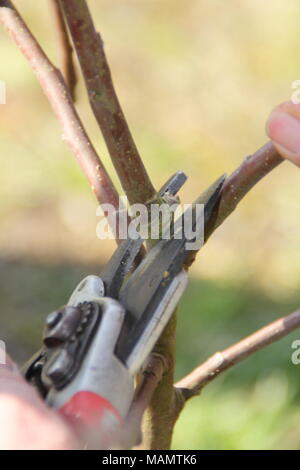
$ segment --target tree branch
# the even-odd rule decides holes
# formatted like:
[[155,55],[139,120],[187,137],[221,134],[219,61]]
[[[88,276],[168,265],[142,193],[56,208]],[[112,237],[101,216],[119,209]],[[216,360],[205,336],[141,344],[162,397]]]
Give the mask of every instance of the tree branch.
[[142,373],[142,378],[136,390],[135,396],[125,421],[124,426],[118,439],[118,448],[128,449],[137,446],[141,443],[141,426],[143,415],[151,400],[155,390],[162,378],[167,366],[166,366],[164,357],[158,354],[152,353],[148,362]]
[[200,393],[203,387],[214,379],[223,372],[241,361],[257,351],[265,347],[282,338],[294,330],[300,327],[300,309],[289,315],[276,320],[247,337],[224,350],[215,354],[176,384],[176,387],[181,389],[186,400]]
[[215,216],[212,220],[212,224],[207,231],[206,238],[233,212],[238,204],[251,189],[265,176],[280,164],[284,160],[277,151],[271,142],[268,142],[252,155],[248,156],[242,163],[227,179],[223,188],[220,202],[215,212]]
[[44,92],[48,99],[61,125],[63,132],[63,138],[69,144],[90,184],[91,187],[100,203],[110,203],[117,209],[119,205],[119,199],[118,194],[98,155],[97,154],[82,124],[74,106],[68,89],[62,76],[60,71],[53,66],[31,33],[23,20],[13,5],[9,0],[0,0],[0,21],[13,38],[17,45],[28,61],[36,75]]
[[77,81],[76,73],[73,61],[73,50],[69,40],[68,33],[62,11],[58,0],[49,0],[50,7],[53,18],[57,40],[57,43],[59,55],[60,68],[66,83],[69,88],[73,100],[74,102],[75,96],[75,88]]
[[[260,180],[284,161],[271,142],[268,142],[253,154],[245,158],[241,165],[228,177],[224,184],[221,194],[220,200],[216,207],[209,223],[205,228],[205,243],[211,235],[235,209],[239,203],[244,197]],[[185,263],[185,268],[189,268],[192,263],[194,262],[198,252],[192,250]]]
[[114,88],[110,71],[104,51],[102,40],[96,30],[89,10],[85,0],[60,0],[79,60],[85,81],[89,99],[93,112],[102,132],[113,163],[125,192],[130,203],[144,203],[155,196],[155,191],[149,178],[131,134]]

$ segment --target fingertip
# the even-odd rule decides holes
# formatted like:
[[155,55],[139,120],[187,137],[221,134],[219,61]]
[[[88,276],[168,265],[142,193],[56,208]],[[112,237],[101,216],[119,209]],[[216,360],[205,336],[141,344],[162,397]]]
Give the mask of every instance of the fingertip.
[[268,136],[272,141],[274,145],[282,156],[287,159],[298,165],[300,164],[300,119],[293,114],[291,114],[288,110],[284,110],[283,104],[272,111],[266,123],[266,132]]
[[274,142],[272,143],[278,143],[278,140],[280,140],[280,135],[286,123],[286,120],[285,115],[281,110],[277,109],[276,109],[271,112],[271,113],[266,123],[265,129],[266,131],[267,136]]

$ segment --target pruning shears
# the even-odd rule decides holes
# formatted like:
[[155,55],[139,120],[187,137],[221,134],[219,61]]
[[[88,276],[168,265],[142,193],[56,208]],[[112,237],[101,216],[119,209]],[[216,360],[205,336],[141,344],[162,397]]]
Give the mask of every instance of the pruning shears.
[[[190,252],[186,246],[187,238],[184,234],[180,237],[176,237],[178,229],[183,223],[184,213],[174,223],[172,237],[162,238],[155,244],[136,268],[135,262],[144,241],[141,237],[128,238],[121,243],[99,276],[90,275],[83,279],[72,293],[67,305],[47,316],[43,339],[43,347],[30,361],[25,370],[25,378],[34,384],[48,404],[59,411],[66,419],[70,420],[85,438],[89,445],[104,449],[110,446],[117,431],[122,425],[133,399],[135,388],[135,377],[147,359],[178,303],[187,285],[187,274],[184,267]],[[221,176],[206,192],[201,201],[204,205],[203,217],[204,229],[209,223],[219,200],[225,177]],[[175,196],[187,177],[181,172],[177,172],[162,188],[159,195]],[[197,220],[193,213],[193,205],[189,216],[193,218],[192,224],[195,229]]]

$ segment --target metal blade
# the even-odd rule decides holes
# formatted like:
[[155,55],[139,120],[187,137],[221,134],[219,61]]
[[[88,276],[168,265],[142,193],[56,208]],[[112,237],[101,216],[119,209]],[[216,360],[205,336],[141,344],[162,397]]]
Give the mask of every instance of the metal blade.
[[184,292],[188,282],[188,276],[186,271],[182,270],[172,281],[168,288],[160,298],[160,302],[155,310],[155,314],[151,315],[150,319],[140,331],[136,331],[136,336],[131,334],[124,350],[124,358],[126,358],[126,364],[133,376],[138,372],[152,350],[176,308]]
[[[130,271],[143,243],[142,237],[138,237],[137,239],[128,238],[121,243],[106,266],[103,269],[100,276],[105,286],[105,295],[110,297],[117,298],[120,289],[125,277]],[[175,195],[186,181],[187,177],[182,171],[179,171],[169,178],[169,179],[160,190],[158,194],[162,196],[167,193],[171,195]]]
[[[120,302],[125,308],[127,312],[124,329],[122,334],[118,343],[117,352],[118,356],[124,360],[151,318],[158,306],[161,298],[176,275],[182,270],[185,260],[189,253],[185,246],[187,240],[184,236],[180,239],[164,239],[159,241],[150,251],[146,257],[124,285],[121,289],[119,297]],[[204,203],[204,226],[208,223],[218,200],[226,177],[222,176],[204,193],[204,197],[199,197],[194,203]],[[177,226],[182,225],[182,220],[175,221],[175,231]]]
[[158,195],[162,197],[166,194],[168,194],[174,196],[178,193],[179,190],[187,180],[187,177],[185,173],[181,171],[178,171],[171,177],[169,179],[162,187],[158,192]]
[[109,297],[117,298],[122,284],[126,275],[128,274],[140,250],[144,240],[139,236],[137,239],[128,238],[122,242],[114,253],[110,260],[103,269],[100,275],[105,287],[105,295]]

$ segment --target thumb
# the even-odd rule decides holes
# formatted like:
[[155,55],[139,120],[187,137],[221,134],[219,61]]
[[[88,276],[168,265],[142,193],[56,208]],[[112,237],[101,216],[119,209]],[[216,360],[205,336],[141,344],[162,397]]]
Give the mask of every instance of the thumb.
[[270,115],[266,125],[266,130],[267,134],[280,154],[285,158],[300,166],[300,104],[294,104],[291,102],[285,102],[274,109]]

